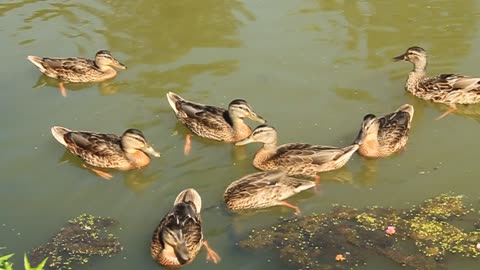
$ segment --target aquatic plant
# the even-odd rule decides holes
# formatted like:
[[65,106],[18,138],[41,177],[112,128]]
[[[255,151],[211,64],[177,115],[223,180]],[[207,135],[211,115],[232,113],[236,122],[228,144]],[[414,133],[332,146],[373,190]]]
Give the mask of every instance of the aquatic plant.
[[24,254],[24,264],[25,270],[43,270],[46,263],[48,259],[48,257],[46,258],[35,267],[31,267],[31,265],[28,258],[26,254]]
[[[419,269],[441,269],[446,267],[445,262],[447,254],[476,258],[480,256],[480,249],[476,247],[480,241],[480,215],[466,208],[462,201],[462,196],[444,194],[428,200],[417,206],[407,209],[399,209],[376,207],[371,207],[360,210],[345,206],[336,206],[328,213],[317,214],[288,220],[284,219],[277,225],[268,228],[252,231],[248,237],[240,242],[240,247],[255,249],[269,247],[275,248],[279,253],[282,260],[301,269],[351,269],[366,263],[367,255],[372,253],[387,257],[397,263]],[[473,220],[474,230],[467,231],[461,227]],[[412,244],[417,247],[418,251],[411,248]]]
[[97,217],[87,214],[83,214],[67,222],[69,223],[63,228],[47,243],[35,249],[31,252],[33,261],[35,261],[48,256],[49,258],[46,265],[46,269],[71,269],[74,264],[85,264],[89,261],[89,257],[96,255],[105,256],[120,252],[123,248],[115,236],[107,231],[107,228],[117,224],[117,221],[107,217]]
[[[0,270],[13,270],[13,263],[9,262],[10,258],[14,256],[14,253],[11,253],[11,254],[0,256]],[[40,263],[35,267],[32,267],[26,254],[24,254],[24,269],[27,270],[43,270],[46,262],[48,258],[46,258]],[[4,249],[1,246],[0,249]]]

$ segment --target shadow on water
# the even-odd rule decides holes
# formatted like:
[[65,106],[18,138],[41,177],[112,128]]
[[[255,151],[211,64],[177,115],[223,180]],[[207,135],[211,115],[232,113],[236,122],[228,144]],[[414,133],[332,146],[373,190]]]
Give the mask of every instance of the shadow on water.
[[144,168],[126,171],[121,171],[113,169],[103,168],[99,169],[103,171],[112,174],[113,178],[109,180],[104,179],[97,175],[89,169],[84,167],[83,164],[85,164],[81,159],[66,150],[60,158],[58,162],[59,164],[67,166],[72,166],[80,170],[83,170],[89,173],[91,173],[94,178],[99,181],[118,181],[123,178],[124,183],[127,188],[137,194],[142,194],[154,183],[161,179],[162,170],[160,169],[147,173],[148,166]]
[[[67,97],[70,91],[80,91],[90,89],[95,86],[98,86],[98,90],[101,96],[105,96],[112,95],[117,93],[123,88],[127,87],[129,85],[124,82],[116,82],[113,78],[108,80],[97,83],[64,83],[64,86],[67,91]],[[56,89],[61,96],[59,85],[59,80],[53,79],[41,74],[38,78],[37,82],[32,87],[32,89],[39,89],[45,87],[52,88]]]

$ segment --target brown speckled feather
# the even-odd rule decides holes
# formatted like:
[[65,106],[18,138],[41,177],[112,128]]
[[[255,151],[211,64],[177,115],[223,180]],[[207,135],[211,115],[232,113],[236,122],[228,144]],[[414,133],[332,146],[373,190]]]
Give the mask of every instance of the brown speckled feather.
[[452,104],[471,104],[480,102],[480,78],[473,78],[458,74],[442,74],[437,76],[423,79],[418,82],[417,92],[422,98],[434,101],[434,102]]
[[235,99],[230,102],[228,106],[228,110],[214,106],[205,105],[189,101],[172,92],[168,92],[166,96],[170,106],[173,109],[178,120],[183,124],[193,133],[198,136],[213,140],[231,143],[237,142],[249,136],[253,130],[245,123],[244,119],[247,118],[261,123],[265,123],[264,119],[256,114],[248,103],[242,99]]
[[266,156],[262,156],[262,149],[260,149],[254,159],[254,165],[258,168],[264,170],[270,170],[278,168],[283,168],[287,169],[289,175],[303,175],[314,176],[320,172],[334,170],[344,166],[354,152],[358,149],[358,145],[353,145],[342,148],[315,145],[299,143],[292,143],[279,146],[273,154]]
[[224,201],[228,208],[232,210],[244,209],[263,208],[279,205],[281,201],[286,199],[304,190],[315,186],[315,183],[311,181],[288,177],[285,170],[275,170],[271,171],[253,173],[231,183],[224,192]]
[[28,59],[39,68],[42,73],[49,77],[62,80],[66,82],[97,82],[109,79],[115,77],[117,73],[115,69],[107,67],[103,70],[96,66],[95,61],[88,59],[79,57],[63,58],[45,58],[34,56],[29,56]]
[[408,141],[408,137],[414,113],[414,107],[408,104],[403,104],[397,111],[388,114],[382,117],[377,117],[371,114],[366,115],[363,120],[361,129],[357,137],[356,142],[360,144],[359,151],[362,156],[375,158],[382,157],[386,157],[403,149]]
[[176,104],[178,111],[177,118],[191,131],[198,136],[219,141],[225,141],[230,142],[234,140],[235,133],[231,124],[231,121],[228,115],[228,111],[222,108],[211,106],[203,105],[187,101],[178,101]]
[[[43,63],[44,67],[48,70],[50,69],[55,71],[56,78],[72,82],[89,82],[104,79],[104,73],[95,66],[95,62],[89,59],[81,58],[51,59],[53,58],[43,58]],[[81,75],[83,74],[89,74],[88,78]]]
[[442,74],[432,77],[428,77],[426,73],[427,61],[427,53],[423,48],[416,46],[412,46],[403,54],[393,58],[396,61],[407,61],[412,63],[415,68],[410,72],[405,85],[405,89],[414,95],[423,99],[439,103],[444,103],[452,106],[456,104],[472,104],[480,102],[480,79],[459,74]]
[[399,111],[387,115],[379,119],[379,126],[377,135],[380,147],[388,147],[394,145],[396,149],[391,149],[395,152],[400,149],[404,147],[408,138],[408,133],[410,129],[410,125],[412,117],[408,112]]
[[127,169],[131,167],[131,164],[123,152],[120,146],[121,138],[114,134],[101,134],[97,133],[76,131],[67,133],[64,135],[64,139],[67,144],[66,146],[69,151],[83,159],[87,163],[93,166],[107,168]]

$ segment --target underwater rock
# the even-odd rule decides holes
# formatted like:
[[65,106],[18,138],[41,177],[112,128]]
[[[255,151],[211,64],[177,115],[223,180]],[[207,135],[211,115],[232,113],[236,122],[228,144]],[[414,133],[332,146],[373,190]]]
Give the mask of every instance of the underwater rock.
[[[475,258],[479,257],[480,253],[476,246],[480,241],[480,234],[478,230],[467,231],[452,224],[461,225],[467,220],[471,223],[472,219],[463,219],[467,215],[477,215],[472,220],[478,220],[478,214],[466,208],[462,201],[462,196],[440,195],[410,209],[399,209],[375,207],[371,207],[360,210],[344,206],[335,206],[330,213],[317,214],[289,220],[283,220],[280,224],[263,229],[252,231],[248,238],[241,241],[240,246],[244,248],[254,249],[271,247],[277,249],[281,259],[289,264],[301,269],[353,269],[362,265],[366,264],[367,258],[373,254],[383,256],[399,264],[417,269],[429,270],[434,269],[446,269],[445,255],[452,254]],[[386,229],[394,227],[396,232],[391,235],[387,234]],[[418,251],[411,247],[416,246]]]
[[36,264],[48,256],[48,260],[45,269],[59,270],[62,269],[71,269],[76,264],[84,264],[88,262],[90,257],[96,255],[104,256],[120,252],[123,248],[115,236],[107,232],[106,228],[119,224],[116,220],[106,217],[97,217],[87,214],[83,214],[69,221],[67,225],[63,228],[47,243],[35,249],[31,252],[32,262]]

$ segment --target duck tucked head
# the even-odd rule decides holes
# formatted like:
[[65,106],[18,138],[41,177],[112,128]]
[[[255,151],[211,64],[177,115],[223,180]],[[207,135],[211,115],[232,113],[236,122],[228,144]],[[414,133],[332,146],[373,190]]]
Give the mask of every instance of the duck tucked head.
[[182,230],[180,227],[173,225],[175,226],[168,226],[162,231],[162,235],[161,237],[164,243],[164,246],[167,245],[172,247],[174,251],[175,255],[180,263],[180,264],[184,264],[192,259],[191,257],[186,244],[184,235]]

